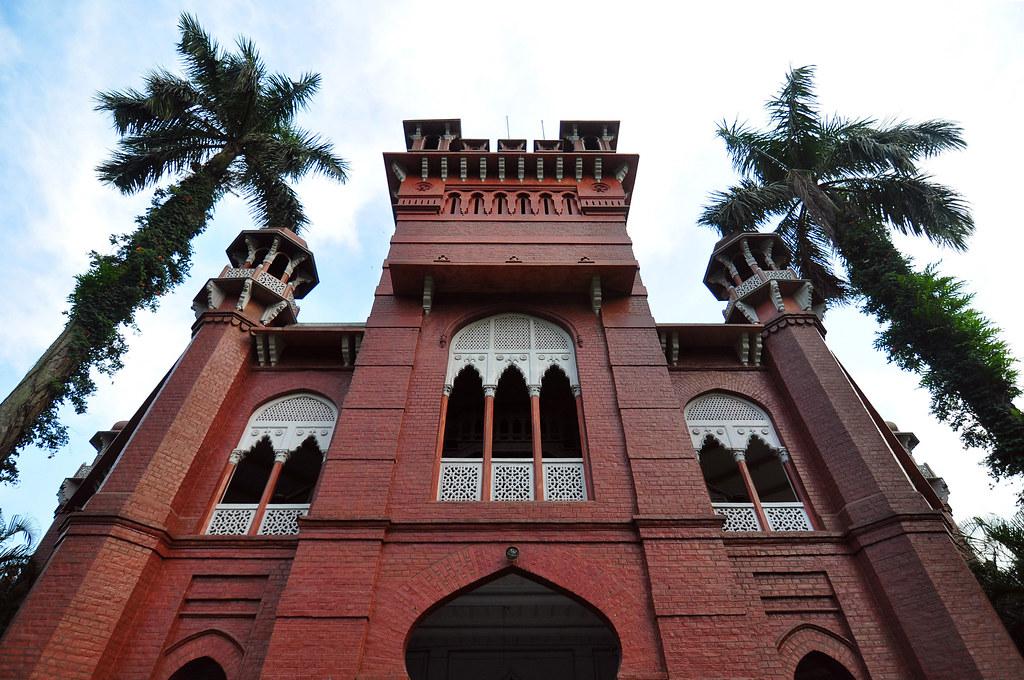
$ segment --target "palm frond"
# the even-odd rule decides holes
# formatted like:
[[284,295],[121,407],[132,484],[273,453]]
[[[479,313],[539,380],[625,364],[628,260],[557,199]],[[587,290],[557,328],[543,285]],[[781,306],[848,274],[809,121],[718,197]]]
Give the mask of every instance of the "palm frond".
[[299,234],[309,221],[293,188],[286,183],[278,173],[261,168],[251,163],[247,157],[246,167],[240,179],[240,184],[248,202],[253,219],[259,222],[263,228],[284,228]]
[[124,90],[114,90],[98,93],[95,97],[96,105],[93,110],[109,112],[112,116],[115,129],[119,135],[132,134],[141,134],[150,127],[160,123],[160,119],[149,106],[148,97],[134,89],[129,88]]
[[189,78],[206,96],[213,103],[221,93],[221,80],[222,60],[220,46],[202,27],[193,15],[183,13],[179,19],[179,30],[181,34],[177,49],[184,61]]
[[123,137],[112,157],[96,168],[101,181],[112,184],[126,194],[137,192],[159,181],[166,175],[179,175],[191,170],[195,164],[204,162],[222,147],[221,141],[184,125],[166,126],[159,132],[152,131],[147,134]]
[[297,112],[305,108],[319,89],[321,79],[319,74],[311,73],[305,73],[297,80],[293,80],[281,74],[275,74],[269,77],[264,92],[263,100],[266,114],[269,118],[285,122],[290,122]]
[[792,254],[792,265],[802,277],[811,281],[813,288],[813,295],[815,302],[824,302],[832,304],[843,304],[848,300],[851,294],[849,283],[837,273],[832,262],[833,246],[825,230],[811,220],[805,206],[801,205],[795,209],[790,211],[780,222],[775,231],[784,241]]
[[734,122],[730,125],[724,122],[717,126],[716,134],[724,141],[734,169],[744,177],[765,182],[774,182],[784,177],[787,167],[782,159],[786,150],[784,145],[773,135],[752,130],[747,125]]
[[731,187],[725,191],[713,193],[698,220],[700,224],[716,229],[723,236],[745,231],[755,231],[773,216],[784,214],[789,208],[793,200],[793,195],[784,183],[761,184],[750,180],[742,180],[739,184]]
[[888,173],[873,177],[857,178],[836,182],[835,185],[843,199],[869,219],[883,222],[908,235],[924,236],[935,243],[961,250],[967,248],[967,240],[973,232],[974,224],[967,204],[958,193],[946,186],[933,182],[929,176],[921,174],[907,175],[896,173]]
[[816,96],[813,89],[814,65],[790,69],[778,94],[766,103],[766,109],[775,125],[775,136],[786,141],[786,145],[792,155],[802,145],[807,138],[817,135],[820,127]]

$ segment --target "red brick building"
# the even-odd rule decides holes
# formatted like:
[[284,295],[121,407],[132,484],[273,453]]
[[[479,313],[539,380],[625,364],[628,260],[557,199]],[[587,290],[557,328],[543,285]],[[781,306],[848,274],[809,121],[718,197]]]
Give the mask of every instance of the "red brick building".
[[366,324],[296,323],[296,302],[318,283],[314,259],[302,239],[278,230],[246,231],[227,249],[230,263],[197,297],[194,338],[182,356],[131,419],[97,436],[98,460],[65,486],[58,515],[38,552],[46,567],[1,643],[1,678],[360,678],[364,679],[695,678],[866,678],[1024,678],[1024,664],[956,549],[942,504],[907,452],[829,351],[805,281],[788,268],[785,248],[771,236],[751,235],[718,243],[704,281],[726,305],[725,324],[657,324],[651,315],[625,225],[638,157],[617,152],[617,122],[563,121],[557,140],[498,140],[465,139],[458,120],[406,121],[406,150],[384,156],[397,227]]

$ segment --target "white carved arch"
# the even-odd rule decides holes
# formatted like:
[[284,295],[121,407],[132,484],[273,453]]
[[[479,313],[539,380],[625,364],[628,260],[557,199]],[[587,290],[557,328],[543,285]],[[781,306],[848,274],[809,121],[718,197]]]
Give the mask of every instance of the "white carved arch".
[[327,399],[311,393],[294,393],[268,402],[256,410],[250,418],[235,450],[248,451],[264,437],[269,439],[275,451],[293,451],[311,436],[315,438],[320,449],[326,453],[329,447],[337,419],[337,408]]
[[455,378],[464,367],[473,366],[481,375],[485,386],[494,385],[507,368],[513,366],[523,374],[528,385],[539,386],[543,375],[551,365],[556,365],[565,373],[575,393],[579,391],[579,383],[572,337],[562,328],[545,320],[522,314],[509,313],[488,317],[469,324],[455,333],[449,346],[449,356],[445,387],[450,391]]
[[686,406],[685,416],[691,440],[696,451],[700,451],[704,443],[709,437],[731,450],[746,450],[753,438],[759,439],[772,449],[778,451],[783,448],[769,416],[761,408],[746,400],[720,392],[713,392],[696,397]]

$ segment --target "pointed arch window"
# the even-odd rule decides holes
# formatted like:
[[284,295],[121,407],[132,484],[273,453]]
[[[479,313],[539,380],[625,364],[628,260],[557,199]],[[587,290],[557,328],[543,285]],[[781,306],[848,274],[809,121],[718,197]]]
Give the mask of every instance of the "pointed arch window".
[[463,328],[451,340],[438,437],[439,465],[437,499],[441,501],[527,501],[536,500],[587,501],[587,453],[582,425],[582,407],[572,339],[562,328],[544,320],[520,314],[504,314],[482,319]]
[[783,446],[767,413],[748,401],[723,393],[709,393],[690,401],[685,410],[686,421],[715,512],[725,517],[724,531],[810,531],[814,529],[805,492],[791,461],[787,449]]
[[216,495],[217,500],[204,525],[206,534],[227,535],[286,535],[298,533],[298,517],[307,514],[313,491],[336,424],[337,410],[333,404],[317,395],[302,393],[276,399],[257,409],[250,418],[237,446],[230,455],[218,483]]

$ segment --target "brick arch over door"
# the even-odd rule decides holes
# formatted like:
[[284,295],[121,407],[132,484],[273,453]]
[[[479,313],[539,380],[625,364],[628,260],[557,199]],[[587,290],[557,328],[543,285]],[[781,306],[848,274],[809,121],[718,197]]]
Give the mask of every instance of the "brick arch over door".
[[[628,572],[633,576],[624,578],[622,570],[605,568],[604,560],[608,559],[608,545],[554,547],[549,544],[542,552],[532,550],[530,544],[520,545],[521,554],[515,565],[516,570],[586,603],[606,620],[621,642],[620,677],[642,677],[665,672],[663,656],[643,578],[643,558],[639,551],[631,556],[637,568]],[[373,609],[389,613],[374,623],[363,664],[365,670],[388,670],[367,665],[395,663],[395,670],[404,673],[405,649],[407,639],[415,625],[427,612],[464,591],[509,571],[511,566],[505,556],[505,545],[489,545],[468,548],[448,555],[426,566],[410,578],[396,578],[392,589],[383,583]]]
[[777,645],[785,671],[784,678],[792,678],[801,660],[808,654],[814,652],[822,653],[839,662],[857,680],[867,680],[869,676],[858,653],[855,651],[853,643],[828,629],[812,624],[801,624],[792,629],[781,637]]

